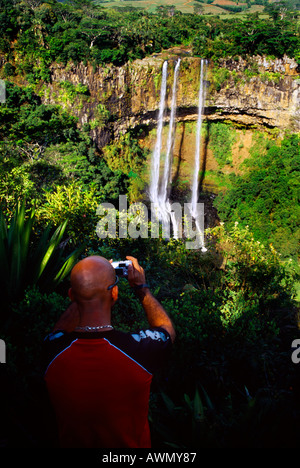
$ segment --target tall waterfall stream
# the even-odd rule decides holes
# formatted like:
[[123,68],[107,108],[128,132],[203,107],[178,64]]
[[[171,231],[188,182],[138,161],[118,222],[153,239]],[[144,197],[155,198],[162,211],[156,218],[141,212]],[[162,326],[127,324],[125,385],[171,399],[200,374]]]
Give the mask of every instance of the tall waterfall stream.
[[[165,227],[171,222],[173,233],[173,237],[177,238],[180,232],[179,220],[175,216],[169,196],[172,170],[173,150],[176,131],[176,126],[175,122],[176,114],[176,97],[180,67],[180,57],[175,64],[174,75],[172,90],[172,97],[170,113],[167,146],[162,177],[160,176],[162,138],[163,127],[165,122],[167,90],[168,64],[167,60],[163,63],[162,72],[162,79],[160,93],[159,111],[158,116],[156,141],[151,160],[151,174],[149,190],[149,197],[157,217]],[[198,192],[201,150],[201,134],[206,92],[205,81],[206,61],[202,59],[200,69],[200,77],[198,101],[198,113],[196,137],[196,146],[194,162],[193,178],[191,186],[191,201],[189,205],[192,217],[194,220],[197,232],[200,237],[201,249],[205,253],[203,226],[199,224],[198,199]]]

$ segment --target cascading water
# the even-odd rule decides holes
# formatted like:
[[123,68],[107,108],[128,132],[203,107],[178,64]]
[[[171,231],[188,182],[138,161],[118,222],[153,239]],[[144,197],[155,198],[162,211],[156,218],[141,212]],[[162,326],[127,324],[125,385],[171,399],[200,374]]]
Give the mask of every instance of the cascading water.
[[164,170],[161,188],[159,195],[159,200],[165,208],[168,197],[167,191],[171,173],[172,150],[174,143],[174,138],[176,107],[176,101],[177,83],[179,71],[180,63],[181,59],[178,59],[175,68],[174,73],[174,77],[172,91],[172,97],[170,119],[169,126],[169,130],[167,144],[167,150],[165,160]]
[[[171,204],[168,195],[168,187],[171,174],[172,152],[174,143],[175,133],[176,99],[177,84],[180,64],[180,59],[178,59],[174,72],[174,78],[172,92],[172,97],[167,148],[163,176],[160,187],[159,188],[160,170],[160,163],[162,140],[162,132],[163,128],[167,85],[167,77],[168,61],[164,62],[162,70],[162,80],[160,94],[160,100],[157,130],[157,134],[155,146],[152,156],[151,167],[151,177],[149,191],[149,196],[157,218],[162,221],[163,225],[167,225],[170,219],[172,224],[174,237],[178,237],[179,227],[175,215],[171,209]],[[198,191],[200,164],[201,140],[202,119],[205,97],[205,89],[204,76],[206,64],[206,60],[201,60],[200,81],[200,86],[198,100],[198,116],[196,138],[195,163],[193,181],[191,189],[191,214],[195,222],[197,231],[202,247],[203,253],[207,250],[204,245],[204,239],[203,230],[199,224],[198,201]]]
[[167,146],[167,150],[165,160],[163,176],[160,188],[159,186],[160,166],[160,161],[162,141],[162,132],[164,120],[165,103],[166,99],[167,75],[167,71],[168,65],[167,61],[164,62],[162,72],[162,81],[160,95],[160,101],[156,142],[152,157],[151,178],[151,182],[149,191],[150,199],[153,205],[154,210],[158,219],[162,221],[163,227],[166,231],[170,219],[172,224],[174,238],[178,237],[178,231],[177,222],[171,208],[171,204],[168,198],[168,188],[171,172],[172,151],[174,143],[174,135],[176,108],[176,94],[178,74],[179,74],[180,59],[179,58],[175,66],[172,93],[172,98]]
[[174,144],[175,132],[176,101],[177,83],[181,59],[178,59],[174,71],[174,76],[172,90],[172,98],[167,145],[167,150],[165,160],[163,176],[160,191],[158,196],[160,216],[163,224],[163,229],[167,229],[170,219],[172,225],[174,238],[178,238],[179,229],[177,225],[178,221],[177,221],[173,212],[172,213],[171,205],[170,201],[168,197],[168,187],[170,180],[171,174],[172,152]]
[[168,63],[166,60],[163,65],[162,72],[162,79],[160,97],[160,101],[158,121],[157,130],[157,135],[155,147],[152,155],[151,178],[151,182],[149,190],[150,201],[154,204],[154,208],[157,210],[159,209],[158,196],[159,185],[160,165],[160,157],[162,138],[162,133],[164,117],[165,103],[166,98],[167,78],[167,69]]
[[198,101],[198,114],[196,136],[195,164],[193,177],[191,202],[191,214],[195,221],[196,229],[199,236],[202,247],[201,249],[203,252],[207,251],[204,245],[204,237],[203,226],[200,227],[197,214],[198,204],[198,197],[199,175],[200,167],[201,145],[201,137],[203,114],[205,101],[206,89],[204,78],[204,76],[206,65],[206,60],[202,59],[201,60],[200,77],[200,81]]
[[199,179],[200,161],[201,141],[202,119],[203,112],[204,106],[205,97],[204,74],[204,70],[206,63],[206,61],[202,59],[201,61],[200,80],[200,84],[198,102],[198,115],[196,135],[196,139],[195,162],[192,187],[191,208],[192,216],[196,217],[196,207],[198,200],[198,191]]

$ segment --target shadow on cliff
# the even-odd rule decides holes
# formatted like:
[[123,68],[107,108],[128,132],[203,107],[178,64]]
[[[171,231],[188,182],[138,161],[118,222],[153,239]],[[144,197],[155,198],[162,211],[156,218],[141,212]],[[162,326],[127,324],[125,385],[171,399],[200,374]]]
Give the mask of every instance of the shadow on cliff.
[[[208,146],[210,134],[210,121],[207,121],[207,129],[202,145],[202,152],[200,170],[199,181],[198,192],[202,194],[203,188],[203,184],[205,176],[206,171],[207,157]],[[173,187],[171,195],[173,195],[173,191],[177,189],[176,188],[179,182],[181,165],[183,161],[182,152],[183,148],[183,144],[185,136],[185,121],[183,124],[179,146],[178,153],[178,158],[175,172],[172,181],[172,187]]]
[[204,140],[203,141],[202,159],[200,169],[199,185],[198,188],[199,193],[202,193],[203,189],[203,183],[205,176],[207,160],[207,156],[208,146],[210,134],[210,121],[208,120],[206,121],[207,125],[206,129],[207,128]]
[[174,195],[174,190],[177,186],[179,181],[180,172],[180,168],[182,163],[182,151],[185,134],[185,122],[183,122],[182,127],[181,137],[180,140],[178,152],[178,158],[175,172],[172,180],[172,184],[171,197],[175,196]]
[[205,135],[202,141],[202,151],[201,155],[202,157],[200,167],[199,180],[198,191],[199,195],[198,202],[200,203],[204,203],[205,208],[204,213],[204,227],[205,229],[214,227],[219,224],[220,221],[217,210],[214,206],[214,201],[216,194],[206,185],[204,189],[204,183],[206,172],[208,153],[208,147],[210,136],[210,127],[211,123],[208,119],[206,122],[206,130]]

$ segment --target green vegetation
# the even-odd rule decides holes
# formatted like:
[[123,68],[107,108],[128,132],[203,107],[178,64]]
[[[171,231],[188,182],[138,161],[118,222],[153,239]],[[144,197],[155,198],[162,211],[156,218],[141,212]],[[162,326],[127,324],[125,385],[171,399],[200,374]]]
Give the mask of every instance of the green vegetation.
[[134,9],[108,9],[95,4],[89,0],[82,0],[60,3],[55,0],[46,2],[25,0],[16,0],[13,7],[9,0],[3,0],[1,5],[0,38],[0,50],[5,54],[6,62],[4,72],[6,77],[16,74],[23,74],[33,83],[41,80],[50,81],[49,65],[54,61],[66,64],[70,61],[99,64],[108,63],[119,65],[131,60],[144,57],[175,45],[188,44],[193,46],[194,53],[206,58],[217,59],[225,56],[265,54],[281,57],[285,54],[299,60],[299,37],[296,14],[293,5],[288,9],[281,8],[282,2],[275,6],[268,6],[268,17],[260,17],[256,14],[238,18],[223,20],[217,17],[210,18],[209,23],[204,16],[191,14],[184,15],[174,9],[171,15],[162,7],[156,14]]
[[8,225],[2,213],[0,213],[0,224],[1,228],[0,247],[1,274],[0,278],[3,289],[0,322],[2,325],[7,317],[8,310],[12,302],[22,298],[25,290],[29,286],[36,285],[48,292],[55,288],[58,284],[66,278],[77,261],[83,249],[81,247],[64,258],[63,248],[60,244],[63,238],[66,229],[67,221],[59,225],[55,232],[51,234],[51,225],[37,235],[34,231],[35,211],[34,207],[26,217],[25,204],[17,208],[15,213]]
[[[260,244],[248,229],[236,225],[230,230],[221,225],[209,231],[208,254],[204,255],[199,251],[187,251],[182,240],[166,242],[161,239],[105,239],[89,245],[89,253],[101,254],[109,258],[123,258],[129,252],[138,257],[145,269],[151,288],[164,305],[174,322],[178,334],[175,346],[167,367],[155,378],[151,399],[150,416],[154,447],[198,448],[221,447],[297,446],[297,434],[293,431],[299,416],[299,400],[295,399],[299,390],[290,348],[297,329],[293,286],[296,274],[293,268],[287,269],[274,249]],[[41,371],[41,363],[38,357],[41,353],[43,333],[51,328],[67,304],[63,293],[68,287],[67,281],[60,291],[45,294],[35,284],[25,290],[22,300],[12,302],[3,337],[8,344],[10,374],[18,379],[16,383],[32,416],[29,420],[23,419],[22,412],[18,417],[18,426],[12,428],[8,442],[13,446],[20,438],[24,447],[51,446],[53,435],[53,426],[44,427],[49,423],[37,376]],[[146,324],[139,302],[125,280],[119,283],[120,298],[113,311],[113,324],[124,330],[129,330]],[[6,397],[7,409],[2,419],[10,423],[10,408],[16,405],[14,394]],[[36,399],[29,398],[33,393]]]
[[[142,198],[144,170],[148,154],[139,144],[138,134],[131,131],[111,141],[100,151],[92,139],[93,132],[100,131],[117,117],[111,113],[106,101],[95,108],[92,120],[80,126],[70,109],[89,100],[89,91],[85,85],[75,85],[66,80],[52,83],[51,64],[55,62],[71,67],[74,62],[97,66],[107,63],[119,65],[175,45],[191,45],[195,53],[213,60],[250,54],[271,54],[276,57],[286,54],[299,60],[299,32],[294,5],[285,11],[281,2],[266,6],[265,15],[205,17],[201,14],[182,14],[175,8],[160,8],[154,13],[132,8],[106,9],[87,0],[65,2],[32,0],[2,0],[0,10],[1,78],[5,79],[7,98],[0,106],[0,275],[3,292],[0,321],[0,337],[7,343],[7,365],[0,368],[1,394],[4,405],[0,435],[0,444],[10,447],[50,448],[55,444],[55,434],[44,398],[41,355],[43,338],[67,306],[68,272],[79,255],[101,254],[107,258],[121,259],[130,254],[137,257],[145,269],[149,284],[172,318],[177,332],[176,343],[167,366],[155,378],[152,389],[150,419],[154,448],[246,448],[297,447],[300,412],[300,387],[298,367],[291,361],[291,343],[298,335],[296,287],[299,276],[297,262],[299,254],[299,136],[290,134],[277,141],[258,136],[239,175],[227,175],[225,170],[232,162],[232,148],[235,141],[235,129],[226,123],[214,122],[209,127],[209,146],[219,166],[217,177],[231,184],[214,200],[222,223],[206,231],[207,253],[185,249],[185,240],[100,238],[96,235],[97,207],[100,202],[115,202],[120,194],[127,194],[131,203]],[[113,311],[113,321],[116,327],[127,330],[146,325],[141,307],[126,281],[119,281],[120,298]],[[241,76],[221,67],[214,75],[213,88],[217,90],[231,79],[240,80]],[[54,84],[49,105],[42,103],[41,96],[48,92],[47,83]],[[280,74],[266,73],[264,79],[280,82]],[[259,72],[250,66],[243,79],[248,79]],[[60,106],[55,102],[55,92],[59,98]]]
[[[174,16],[174,14],[202,14],[207,15],[218,14],[225,16],[228,11],[234,12],[248,12],[253,13],[257,11],[263,12],[266,7],[269,10],[284,10],[283,3],[283,2],[279,2],[279,8],[275,3],[275,6],[267,0],[253,0],[229,2],[220,1],[208,0],[196,0],[192,1],[180,0],[173,0],[172,4],[166,5],[164,0],[125,0],[126,4],[123,0],[94,0],[94,3],[105,7],[118,9],[124,11],[144,10],[150,13],[159,13],[168,16]],[[293,10],[299,10],[299,0],[289,0],[288,2],[284,2],[284,4],[288,4],[289,8]]]
[[252,157],[244,162],[245,169],[243,174],[231,178],[231,189],[224,194],[218,196],[215,203],[222,221],[232,224],[237,221],[244,226],[249,225],[254,237],[264,243],[273,245],[285,258],[292,257],[296,260],[299,256],[299,245],[300,233],[298,222],[300,214],[299,207],[299,150],[300,140],[297,135],[292,135],[283,140],[280,145],[273,144],[262,152],[262,144],[255,146]]
[[230,126],[226,124],[222,123],[217,123],[209,126],[209,144],[218,163],[220,168],[223,168],[226,164],[232,165],[232,146],[234,142],[235,138],[234,133],[234,129]]
[[[34,200],[39,205],[45,203],[48,191],[52,192],[54,187],[67,186],[74,181],[78,181],[80,187],[87,191],[95,191],[98,201],[105,199],[109,200],[117,198],[119,194],[125,192],[130,177],[118,169],[113,172],[107,165],[104,159],[99,157],[89,135],[90,128],[88,124],[80,130],[77,126],[77,120],[57,105],[47,105],[41,104],[40,99],[34,92],[32,86],[20,87],[6,81],[7,100],[0,108],[0,166],[3,176],[0,181],[0,197],[4,209],[11,212],[14,208],[18,199]],[[82,189],[78,188],[78,194]]]

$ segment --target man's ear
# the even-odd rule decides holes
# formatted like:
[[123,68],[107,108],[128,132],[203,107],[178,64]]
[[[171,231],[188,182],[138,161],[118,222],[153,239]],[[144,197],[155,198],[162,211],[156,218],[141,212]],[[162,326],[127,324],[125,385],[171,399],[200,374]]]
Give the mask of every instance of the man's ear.
[[117,285],[113,287],[111,291],[113,304],[115,304],[117,302],[118,298],[118,287]]
[[74,295],[71,287],[68,291],[68,295],[70,300],[72,301],[70,302],[74,302]]

